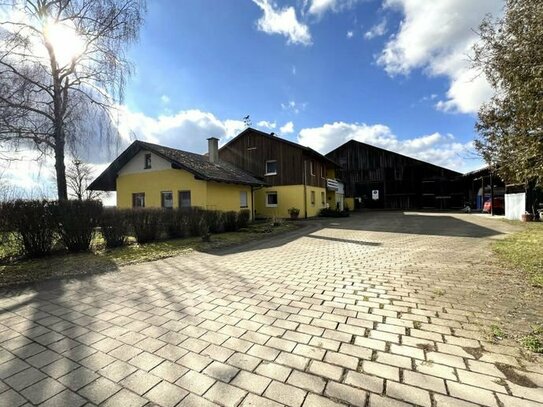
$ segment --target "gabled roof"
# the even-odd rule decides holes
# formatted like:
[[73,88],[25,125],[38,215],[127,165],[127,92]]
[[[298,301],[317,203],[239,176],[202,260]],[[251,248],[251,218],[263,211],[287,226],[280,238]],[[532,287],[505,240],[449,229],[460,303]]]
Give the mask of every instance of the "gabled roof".
[[357,144],[365,146],[375,150],[381,151],[397,156],[405,158],[409,160],[423,164],[429,166],[445,170],[455,174],[457,177],[462,175],[460,172],[453,170],[434,164],[424,161],[392,151],[353,139],[352,139],[337,147],[325,155],[328,156],[350,144]]
[[266,137],[275,141],[283,143],[297,148],[309,155],[326,162],[334,167],[339,168],[340,166],[335,162],[329,158],[308,147],[304,146],[277,136],[273,133],[268,133],[249,127],[243,131],[224,145],[219,149],[221,150],[225,148],[239,138],[244,136],[248,133],[255,133],[262,136]]
[[182,169],[194,174],[196,179],[209,181],[258,186],[267,184],[265,182],[242,170],[227,162],[220,160],[216,163],[211,163],[207,156],[136,140],[109,165],[105,171],[101,174],[89,185],[88,190],[94,190],[115,191],[116,187],[116,178],[119,171],[138,153],[143,150],[151,152],[170,162],[173,169]]

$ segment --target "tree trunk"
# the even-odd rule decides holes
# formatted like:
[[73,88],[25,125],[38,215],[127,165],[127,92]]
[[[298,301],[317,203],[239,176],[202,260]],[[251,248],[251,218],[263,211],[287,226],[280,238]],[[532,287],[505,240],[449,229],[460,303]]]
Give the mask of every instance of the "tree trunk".
[[65,158],[64,146],[65,148],[65,142],[61,129],[59,134],[55,137],[55,165],[57,186],[58,198],[60,200],[68,200],[66,177]]

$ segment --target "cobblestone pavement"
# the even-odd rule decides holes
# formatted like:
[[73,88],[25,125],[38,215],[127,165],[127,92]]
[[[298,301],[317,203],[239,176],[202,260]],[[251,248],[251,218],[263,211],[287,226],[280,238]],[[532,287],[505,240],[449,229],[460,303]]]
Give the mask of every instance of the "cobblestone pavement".
[[[487,293],[499,282],[505,302],[510,291],[490,257],[489,242],[514,228],[505,222],[474,215],[371,213],[345,219],[310,221],[300,232],[216,254],[196,253],[138,265],[81,280],[52,282],[0,296],[0,406],[39,405],[76,407],[82,405],[131,406],[343,406],[543,406],[543,366],[540,360],[525,354],[511,341],[490,342],[488,329],[506,316],[500,297]],[[525,324],[541,311],[541,301],[523,315]]]

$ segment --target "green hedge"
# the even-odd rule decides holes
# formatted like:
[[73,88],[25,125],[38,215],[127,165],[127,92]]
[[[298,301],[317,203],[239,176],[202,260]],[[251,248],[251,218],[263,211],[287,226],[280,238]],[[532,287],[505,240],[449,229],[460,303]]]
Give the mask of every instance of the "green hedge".
[[13,234],[26,255],[33,257],[44,256],[51,252],[56,240],[70,251],[89,251],[95,229],[99,227],[107,248],[111,248],[121,246],[126,243],[128,236],[134,236],[140,244],[166,238],[205,237],[209,238],[209,234],[235,231],[247,227],[250,219],[250,211],[246,210],[225,212],[195,208],[162,209],[150,208],[125,209],[103,208],[99,201],[71,201],[19,200],[0,204],[0,232]]

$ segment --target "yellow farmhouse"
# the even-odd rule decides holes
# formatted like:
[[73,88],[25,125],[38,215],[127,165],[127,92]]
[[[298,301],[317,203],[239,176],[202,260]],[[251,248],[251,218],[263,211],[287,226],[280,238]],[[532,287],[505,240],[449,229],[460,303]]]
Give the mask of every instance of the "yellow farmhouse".
[[148,207],[161,208],[170,208],[199,207],[212,210],[229,211],[249,210],[254,214],[254,188],[263,186],[265,182],[225,161],[218,159],[218,138],[208,138],[209,150],[208,155],[202,155],[135,140],[88,188],[92,190],[117,191],[117,207],[122,208]]

